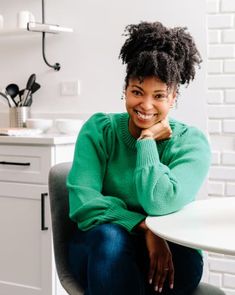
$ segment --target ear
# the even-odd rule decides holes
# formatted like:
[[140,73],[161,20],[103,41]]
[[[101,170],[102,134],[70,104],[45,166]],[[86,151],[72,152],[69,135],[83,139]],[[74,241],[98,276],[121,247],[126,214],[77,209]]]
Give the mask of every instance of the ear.
[[122,99],[126,100],[127,90],[125,89],[123,89]]
[[173,91],[170,105],[171,107],[172,108],[177,100],[177,88],[175,87]]

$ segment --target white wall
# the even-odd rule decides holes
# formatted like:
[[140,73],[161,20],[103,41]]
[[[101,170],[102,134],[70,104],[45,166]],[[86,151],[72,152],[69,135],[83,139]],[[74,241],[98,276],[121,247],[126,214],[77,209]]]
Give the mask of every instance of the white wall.
[[[208,47],[208,94],[207,98],[208,102],[208,125],[211,141],[213,153],[213,161],[209,176],[208,191],[210,197],[235,197],[235,0],[208,0],[208,38],[209,42]],[[235,261],[234,257],[210,253],[208,258],[209,276],[209,282],[223,288],[227,295],[235,295]]]
[[[70,114],[91,113],[99,111],[110,112],[118,112],[124,109],[121,99],[124,75],[124,68],[118,58],[120,48],[124,41],[122,34],[126,25],[132,23],[137,23],[142,20],[147,20],[151,21],[158,20],[169,26],[187,26],[194,37],[205,61],[194,82],[188,89],[182,91],[182,95],[179,99],[179,109],[174,115],[205,130],[206,126],[206,116],[205,112],[206,100],[206,88],[205,84],[206,66],[206,35],[205,22],[206,0],[179,0],[175,1],[167,0],[163,1],[155,0],[121,0],[117,1],[111,0],[89,0],[83,1],[79,0],[46,0],[46,22],[55,23],[74,28],[74,33],[47,37],[46,55],[50,63],[60,62],[62,67],[60,72],[55,72],[47,67],[42,60],[41,47],[41,33],[31,33],[26,37],[18,36],[0,38],[0,86],[2,87],[12,82],[19,84],[21,88],[25,87],[29,75],[34,72],[37,74],[38,81],[43,87],[35,94],[32,109],[33,115],[48,113],[59,113]],[[5,17],[5,28],[12,28],[16,26],[17,11],[22,10],[30,10],[36,17],[36,21],[41,21],[41,1],[20,0],[9,4],[9,0],[1,0],[0,14]],[[72,80],[81,80],[81,95],[77,97],[66,97],[60,95],[60,82]],[[7,112],[7,108],[0,106],[0,110]]]

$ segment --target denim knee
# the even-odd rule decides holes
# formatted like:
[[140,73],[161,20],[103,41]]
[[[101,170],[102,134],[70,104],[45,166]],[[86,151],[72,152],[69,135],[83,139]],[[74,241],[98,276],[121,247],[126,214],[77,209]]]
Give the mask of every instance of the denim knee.
[[91,246],[95,248],[90,250],[93,251],[91,250],[102,252],[103,259],[104,258],[109,259],[120,259],[125,252],[130,252],[128,251],[132,248],[132,244],[130,234],[122,227],[118,225],[114,224],[102,224],[93,229],[91,233],[93,237],[94,241],[93,245]]

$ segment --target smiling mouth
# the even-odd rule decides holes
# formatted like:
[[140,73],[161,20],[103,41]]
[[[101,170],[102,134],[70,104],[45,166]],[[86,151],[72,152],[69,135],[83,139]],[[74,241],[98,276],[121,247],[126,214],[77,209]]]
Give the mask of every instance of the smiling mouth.
[[155,116],[158,114],[144,114],[136,110],[134,110],[138,117],[143,120],[150,120]]

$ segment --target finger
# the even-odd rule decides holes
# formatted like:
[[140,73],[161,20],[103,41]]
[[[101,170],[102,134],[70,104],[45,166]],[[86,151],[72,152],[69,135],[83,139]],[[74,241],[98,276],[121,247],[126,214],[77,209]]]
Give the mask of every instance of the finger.
[[162,276],[164,276],[163,269],[163,263],[160,261],[158,261],[157,267],[154,277],[154,287],[155,291],[158,291],[160,286],[159,286],[161,279],[162,281]]
[[149,278],[149,284],[152,284],[153,279],[155,271],[156,265],[156,261],[154,257],[150,257],[150,261],[149,272],[148,280]]
[[169,263],[169,274],[168,272],[169,278],[169,285],[170,289],[173,289],[174,287],[174,267],[172,259]]
[[166,267],[162,269],[162,274],[159,281],[158,285],[158,289],[159,293],[161,293],[163,288],[164,283],[168,275],[169,269],[170,268]]

